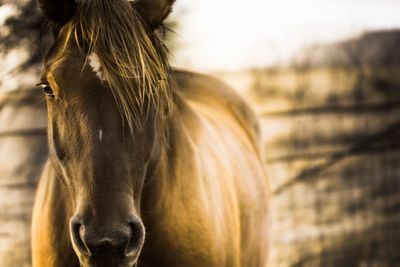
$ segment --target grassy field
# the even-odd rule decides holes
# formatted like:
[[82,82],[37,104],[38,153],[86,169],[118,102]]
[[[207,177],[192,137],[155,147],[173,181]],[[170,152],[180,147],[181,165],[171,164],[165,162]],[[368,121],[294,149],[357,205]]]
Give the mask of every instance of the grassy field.
[[304,67],[259,70],[233,74],[219,74],[224,80],[238,88],[241,93],[257,111],[260,116],[265,139],[266,160],[274,194],[274,229],[273,248],[270,261],[271,266],[350,266],[398,266],[400,262],[400,231],[400,146],[400,70],[396,68],[383,70],[344,68],[308,68]]

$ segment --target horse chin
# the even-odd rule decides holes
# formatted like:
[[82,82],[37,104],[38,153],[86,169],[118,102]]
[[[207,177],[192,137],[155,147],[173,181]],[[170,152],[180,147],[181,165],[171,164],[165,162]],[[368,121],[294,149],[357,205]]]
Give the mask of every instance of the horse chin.
[[80,258],[80,265],[83,267],[131,267],[136,266],[137,258],[120,257],[107,253],[106,253],[96,256],[92,256],[88,257]]

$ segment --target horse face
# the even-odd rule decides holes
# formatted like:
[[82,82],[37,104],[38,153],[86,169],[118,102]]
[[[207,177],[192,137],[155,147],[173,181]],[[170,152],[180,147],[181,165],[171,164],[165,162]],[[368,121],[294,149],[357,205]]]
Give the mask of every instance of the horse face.
[[[65,35],[62,29],[50,52],[42,76],[43,85],[46,95],[48,110],[48,133],[50,153],[54,168],[68,190],[74,213],[70,220],[71,242],[83,265],[97,266],[101,263],[105,266],[129,266],[135,262],[137,258],[144,241],[144,227],[139,216],[140,194],[149,163],[157,157],[154,152],[157,145],[156,133],[151,115],[142,129],[132,134],[120,114],[112,93],[96,72],[96,59],[92,57],[85,63],[86,57],[72,40],[64,47]],[[59,57],[61,48],[65,50],[62,57]]]
[[[147,167],[158,160],[161,140],[155,113],[151,112],[154,107],[141,101],[140,110],[147,110],[142,127],[132,129],[132,120],[122,115],[120,102],[117,103],[115,92],[110,89],[103,77],[97,55],[91,53],[89,48],[92,37],[79,36],[68,30],[68,24],[92,27],[94,23],[85,26],[82,18],[95,7],[94,13],[109,24],[120,23],[121,27],[130,27],[132,22],[128,19],[139,16],[135,23],[144,23],[141,33],[142,41],[148,45],[153,45],[144,34],[153,30],[169,13],[173,0],[143,0],[135,1],[130,4],[124,0],[100,0],[96,1],[86,0],[63,0],[56,3],[52,0],[39,0],[39,4],[47,18],[51,20],[56,27],[58,35],[47,57],[42,75],[42,86],[46,94],[48,110],[48,132],[50,155],[55,171],[67,189],[71,203],[70,234],[73,247],[83,266],[131,266],[136,262],[144,241],[145,230],[139,215],[141,194],[145,177],[150,175]],[[120,35],[114,39],[107,39],[115,30],[109,30],[102,40],[102,54],[114,54],[110,44],[121,42]],[[141,59],[154,60],[156,48],[149,48],[145,56],[140,55]],[[108,61],[109,67],[122,64],[124,55],[119,55],[118,61]],[[107,75],[121,75],[118,77],[140,77],[145,75],[130,75],[126,76],[122,73],[108,71]],[[124,21],[118,16],[107,20],[106,15],[120,14],[124,14]],[[128,28],[122,28],[127,40],[131,40]],[[134,8],[131,18],[125,12],[127,8]],[[120,48],[131,47],[129,43],[120,43]],[[128,53],[146,50],[142,49],[124,51]],[[81,20],[76,23],[74,14],[80,16]],[[139,91],[143,88],[131,88],[130,92]],[[131,59],[121,66],[133,64]],[[164,73],[147,80],[153,81]],[[124,86],[120,86],[118,90],[125,90]],[[137,69],[136,65],[128,68]]]

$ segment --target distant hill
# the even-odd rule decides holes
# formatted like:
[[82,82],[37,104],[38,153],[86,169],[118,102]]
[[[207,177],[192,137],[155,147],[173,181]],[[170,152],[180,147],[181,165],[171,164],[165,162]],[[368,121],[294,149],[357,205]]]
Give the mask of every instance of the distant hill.
[[394,30],[387,30],[367,32],[358,37],[343,41],[331,44],[314,45],[302,51],[294,62],[298,64],[304,64],[315,67],[328,66],[362,66],[360,65],[377,67],[388,66],[400,66],[400,29],[396,29]]

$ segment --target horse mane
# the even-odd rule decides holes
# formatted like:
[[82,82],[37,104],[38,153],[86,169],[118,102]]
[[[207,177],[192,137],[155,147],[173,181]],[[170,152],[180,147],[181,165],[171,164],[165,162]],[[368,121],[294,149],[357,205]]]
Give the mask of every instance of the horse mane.
[[127,0],[79,0],[77,4],[73,18],[67,24],[67,39],[74,37],[78,46],[86,51],[86,63],[91,53],[95,53],[98,57],[103,78],[110,88],[120,111],[121,115],[127,122],[132,133],[136,129],[141,129],[150,112],[156,112],[157,118],[164,120],[168,117],[172,107],[172,98],[169,76],[170,68],[168,63],[166,47],[158,36],[156,32],[150,31],[138,12],[131,5]]

